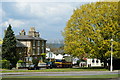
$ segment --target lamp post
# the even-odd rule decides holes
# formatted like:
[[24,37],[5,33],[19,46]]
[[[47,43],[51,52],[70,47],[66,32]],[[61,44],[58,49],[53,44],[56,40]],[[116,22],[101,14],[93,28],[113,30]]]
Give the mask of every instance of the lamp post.
[[111,61],[110,70],[112,73],[113,69],[113,39],[111,39]]

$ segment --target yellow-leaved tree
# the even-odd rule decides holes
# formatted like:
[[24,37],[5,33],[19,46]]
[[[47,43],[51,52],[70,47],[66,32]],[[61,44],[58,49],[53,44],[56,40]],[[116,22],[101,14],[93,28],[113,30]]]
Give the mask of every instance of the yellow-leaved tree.
[[113,39],[113,57],[116,58],[120,58],[120,27],[118,22],[119,20],[118,3],[119,2],[95,2],[97,3],[92,3],[83,5],[79,8],[75,10],[74,10],[73,14],[70,19],[69,19],[65,28],[63,34],[65,41],[65,48],[64,46],[65,53],[68,53],[74,56],[85,57],[97,58],[103,61],[104,63],[110,57],[111,45],[111,39]]

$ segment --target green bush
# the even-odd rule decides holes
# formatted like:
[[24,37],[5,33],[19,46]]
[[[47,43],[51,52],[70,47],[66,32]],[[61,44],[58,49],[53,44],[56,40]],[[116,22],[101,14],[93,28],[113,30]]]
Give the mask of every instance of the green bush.
[[19,60],[18,63],[23,63],[24,61],[23,60]]
[[10,67],[10,61],[6,60],[0,60],[0,68],[5,69],[9,69]]
[[26,66],[26,62],[22,61],[24,60],[19,60],[17,63],[17,67],[25,67]]
[[81,60],[77,60],[77,65],[80,65],[78,64],[82,61]]

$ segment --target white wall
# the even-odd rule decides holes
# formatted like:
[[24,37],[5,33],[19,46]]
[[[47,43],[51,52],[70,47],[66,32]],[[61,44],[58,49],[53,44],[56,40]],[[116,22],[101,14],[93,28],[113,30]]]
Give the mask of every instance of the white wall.
[[59,54],[55,56],[55,59],[63,59],[63,55]]
[[46,52],[50,52],[50,48],[46,48]]
[[32,46],[31,45],[31,42],[29,41],[20,41],[20,42],[28,47]]
[[48,58],[52,59],[55,58],[56,55],[52,52],[47,52],[46,55],[46,59],[50,59]]
[[46,55],[46,59],[63,59],[63,55],[59,54],[57,55],[52,52],[47,52]]
[[[92,66],[90,67],[94,67],[103,66],[100,64],[102,64],[100,60],[98,59],[95,58],[95,59],[87,59],[87,68],[89,64],[90,65]],[[92,61],[94,60],[94,62]],[[98,60],[98,64],[97,61]]]

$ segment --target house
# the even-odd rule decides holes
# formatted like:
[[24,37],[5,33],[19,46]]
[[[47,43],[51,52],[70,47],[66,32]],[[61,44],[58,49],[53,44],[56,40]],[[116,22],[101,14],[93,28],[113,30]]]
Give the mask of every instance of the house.
[[46,48],[46,59],[58,59],[62,60],[63,59],[63,55],[61,54],[56,54],[53,52],[51,52],[50,48]]
[[46,42],[47,40],[41,38],[39,32],[36,32],[35,28],[33,27],[31,27],[28,33],[28,34],[27,36],[25,30],[20,31],[19,35],[16,35],[17,43],[17,54],[18,52],[21,56],[21,60],[25,61],[26,62],[32,61],[33,58],[37,58],[42,59],[42,55],[40,54],[45,53],[46,53]]
[[100,60],[95,58],[91,59],[88,58],[87,61],[87,67],[99,67],[103,66],[103,64]]
[[53,59],[57,60],[57,59],[61,60],[65,58],[66,57],[71,56],[68,54],[63,54],[65,55],[58,53],[60,54],[56,54],[53,52],[51,52],[50,48],[46,48],[46,59]]
[[73,57],[72,62],[73,65],[77,65],[77,61],[80,60],[79,58],[75,57]]
[[46,48],[46,59],[55,59],[55,55],[56,56],[52,51],[51,53],[50,48]]

